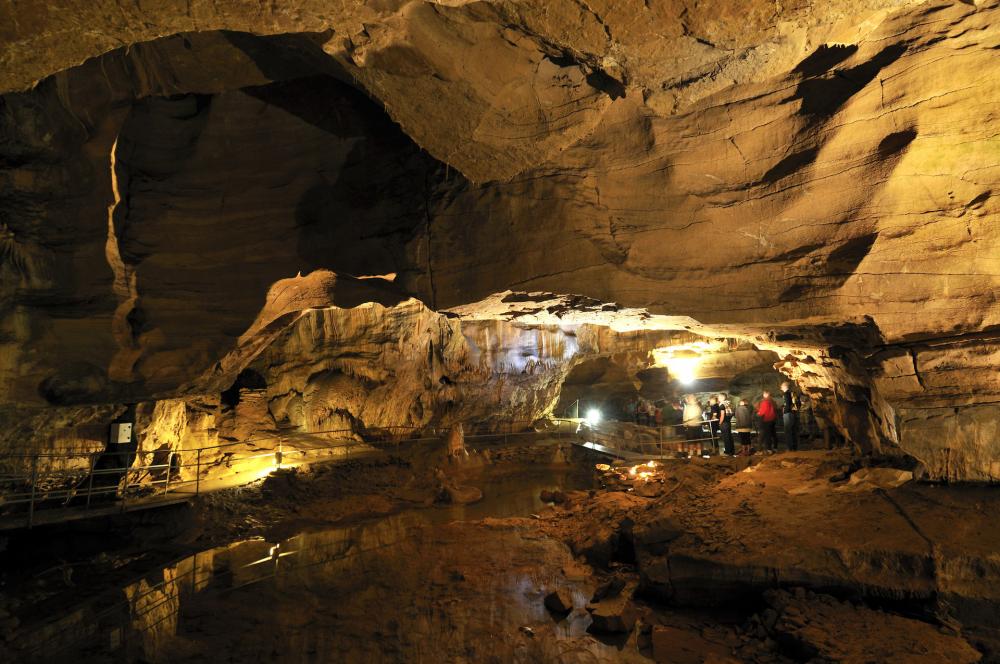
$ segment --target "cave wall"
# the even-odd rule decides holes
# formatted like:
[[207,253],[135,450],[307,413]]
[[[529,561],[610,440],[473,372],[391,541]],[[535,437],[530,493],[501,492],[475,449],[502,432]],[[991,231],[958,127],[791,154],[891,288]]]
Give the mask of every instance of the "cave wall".
[[[0,286],[0,386],[10,402],[41,405],[140,400],[171,395],[227,352],[256,318],[273,283],[329,265],[350,274],[385,274],[401,268],[404,244],[426,223],[427,188],[442,166],[424,153],[362,94],[327,74],[296,50],[309,47],[309,40],[242,41],[239,35],[184,35],[131,51],[120,50],[47,80],[30,93],[6,95],[0,115],[0,134],[3,138],[3,280]],[[262,74],[243,49],[250,49],[269,74]]]
[[552,414],[568,374],[581,363],[612,358],[634,357],[636,363],[649,364],[650,350],[679,333],[656,330],[617,333],[606,327],[586,324],[532,325],[507,320],[464,320],[432,311],[414,299],[392,307],[365,304],[352,309],[324,309],[307,312],[280,334],[249,366],[267,380],[267,408],[276,426],[309,433],[344,428],[362,432],[367,428],[448,426],[456,422],[503,426],[512,421],[525,426],[544,415]]
[[[738,10],[716,3],[547,3],[544,13],[533,3],[326,3],[304,0],[266,9],[225,2],[125,7],[103,1],[58,12],[34,2],[2,7],[1,108],[0,380],[6,421],[24,404],[111,408],[123,402],[218,393],[307,308],[293,301],[265,321],[275,285],[312,270],[394,275],[393,287],[438,309],[458,309],[509,289],[580,294],[657,314],[689,317],[778,353],[784,370],[815,398],[829,402],[829,420],[869,452],[901,447],[926,463],[932,477],[994,479],[993,448],[975,432],[988,430],[1000,390],[995,368],[1000,235],[996,229],[1000,153],[995,139],[1000,3],[861,1],[819,3],[750,3]],[[318,289],[309,306],[336,305],[336,288]]]
[[[702,322],[782,334],[785,327],[811,326],[801,339],[785,345],[784,355],[812,357],[820,368],[805,383],[815,398],[840,400],[828,419],[866,450],[888,450],[897,445],[926,463],[931,477],[994,477],[986,452],[960,453],[965,444],[954,428],[896,427],[897,412],[915,398],[939,396],[938,417],[948,419],[948,406],[996,403],[999,383],[994,362],[998,279],[997,184],[1000,155],[994,140],[997,87],[995,48],[1000,42],[996,3],[928,3],[889,17],[865,39],[817,49],[786,74],[765,82],[734,85],[673,116],[659,113],[638,93],[615,100],[589,135],[543,164],[505,182],[488,184],[491,197],[468,185],[445,199],[447,214],[435,219],[434,246],[448,263],[435,262],[435,290],[465,302],[513,280],[519,288],[579,293],[667,314],[685,314]],[[897,365],[882,366],[882,357],[917,357],[893,388],[882,377],[894,375]],[[824,326],[854,323],[860,333],[824,343]],[[453,218],[467,219],[485,206],[496,226],[448,224]],[[549,221],[539,236],[524,209],[526,200]],[[483,246],[476,256],[451,260],[459,246]],[[520,252],[529,233],[540,240]],[[519,227],[523,230],[500,234],[492,229]]]

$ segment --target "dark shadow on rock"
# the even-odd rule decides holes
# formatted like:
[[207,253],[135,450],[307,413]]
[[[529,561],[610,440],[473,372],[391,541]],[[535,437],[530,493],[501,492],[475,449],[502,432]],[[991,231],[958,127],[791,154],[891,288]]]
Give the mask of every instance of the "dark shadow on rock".
[[802,298],[809,293],[812,288],[810,285],[803,283],[799,283],[788,287],[779,294],[778,301],[784,303],[796,301]]
[[784,264],[796,261],[826,246],[825,243],[814,243],[801,246],[781,253],[766,259],[758,262],[767,263],[777,263]]
[[969,201],[965,206],[967,209],[971,209],[980,207],[990,198],[992,194],[992,190],[987,190],[978,195]]
[[880,143],[877,149],[879,157],[884,159],[902,151],[917,137],[917,131],[911,127],[902,131],[892,133],[885,137]]
[[426,227],[429,211],[434,205],[433,199],[446,173],[444,165],[421,150],[381,108],[359,92],[329,77],[314,77],[244,91],[273,104],[315,126],[352,143],[337,173],[324,173],[323,178],[301,195],[295,210],[295,224],[299,231],[298,253],[309,265],[357,275],[399,272],[409,269],[403,248]]
[[240,389],[263,390],[267,388],[267,383],[265,378],[258,372],[250,368],[246,368],[241,371],[232,385],[221,393],[220,398],[221,405],[225,408],[234,408],[240,402]]
[[93,401],[100,401],[112,388],[104,370],[94,365],[83,361],[65,364],[55,373],[42,380],[39,385],[39,394],[50,404],[58,406],[86,403]]
[[605,93],[613,100],[626,97],[626,88],[623,82],[613,77],[601,69],[593,69],[581,62],[570,53],[564,52],[560,55],[551,54],[546,56],[549,61],[561,68],[572,67],[586,71],[585,81],[593,88]]
[[853,44],[849,45],[828,45],[824,44],[802,61],[794,68],[793,72],[802,74],[806,77],[818,76],[825,73],[857,52],[858,46]]
[[885,48],[867,62],[852,68],[835,71],[833,75],[821,78],[810,78],[799,83],[793,96],[785,100],[785,102],[801,100],[800,115],[813,116],[821,119],[830,117],[838,110],[855,94],[861,90],[876,77],[879,72],[899,59],[907,51],[907,45],[903,43],[896,43]]
[[819,148],[813,147],[793,153],[785,157],[765,173],[762,177],[762,182],[766,184],[772,184],[794,173],[801,171],[815,162],[819,152]]
[[349,77],[337,61],[323,50],[322,45],[330,39],[333,31],[296,33],[265,36],[260,36],[245,32],[219,31],[224,38],[249,57],[264,75],[273,81],[281,81],[323,74],[334,76],[344,81],[350,81]]
[[[126,264],[134,267],[150,256],[153,251],[141,238],[143,218],[136,220],[133,207],[133,184],[142,193],[150,181],[159,182],[172,172],[182,172],[189,161],[196,159],[199,140],[210,119],[213,95],[191,93],[166,97],[149,97],[135,101],[119,132],[115,150],[117,182],[122,203],[113,211],[113,222],[121,258]],[[141,166],[132,168],[138,153],[143,154],[143,146],[150,143],[150,137],[158,137],[162,144],[168,136],[172,144],[169,150],[169,165],[165,160],[140,162]],[[130,314],[133,334],[140,333],[146,321],[144,313]],[[139,229],[132,227],[138,222]]]
[[831,252],[827,259],[828,271],[834,274],[852,273],[860,263],[869,253],[878,236],[878,233],[872,233],[853,238],[845,242]]
[[783,303],[796,301],[808,296],[812,293],[832,291],[842,286],[854,273],[857,267],[868,254],[878,237],[878,233],[872,233],[850,239],[842,243],[827,255],[825,267],[822,273],[814,275],[814,280],[805,279],[786,288],[778,297],[778,301]]
[[382,108],[356,89],[328,75],[312,75],[261,86],[253,86],[240,89],[246,94],[285,111],[305,122],[332,135],[343,138],[372,134],[383,136],[387,142],[401,144],[412,142],[388,116]]
[[626,97],[626,90],[623,83],[601,70],[596,70],[586,75],[586,81],[592,87],[605,93],[613,100]]

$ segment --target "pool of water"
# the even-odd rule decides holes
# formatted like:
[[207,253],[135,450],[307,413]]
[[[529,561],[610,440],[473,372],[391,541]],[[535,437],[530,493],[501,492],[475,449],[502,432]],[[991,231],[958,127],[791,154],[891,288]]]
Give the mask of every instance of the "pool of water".
[[281,541],[245,540],[198,552],[121,588],[108,590],[120,600],[100,610],[76,611],[53,623],[51,632],[38,642],[33,658],[74,657],[92,661],[244,661],[449,661],[454,658],[475,661],[523,661],[565,657],[551,648],[565,648],[585,654],[565,661],[596,661],[617,651],[585,634],[589,619],[582,611],[557,622],[543,608],[542,597],[558,586],[570,593],[578,607],[585,605],[591,589],[567,580],[561,569],[575,563],[564,545],[508,527],[481,525],[480,519],[528,516],[546,507],[539,495],[544,490],[591,489],[594,475],[587,469],[533,467],[468,481],[482,490],[484,499],[472,504],[409,509],[380,519],[295,535]]

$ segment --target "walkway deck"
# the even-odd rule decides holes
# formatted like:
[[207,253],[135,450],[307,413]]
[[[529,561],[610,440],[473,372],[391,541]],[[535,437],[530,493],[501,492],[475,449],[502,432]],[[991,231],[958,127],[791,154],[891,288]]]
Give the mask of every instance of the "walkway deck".
[[[275,470],[276,466],[254,467],[244,470],[234,469],[223,477],[206,479],[197,483],[190,481],[172,486],[165,493],[150,485],[156,493],[124,500],[118,499],[103,503],[96,500],[89,506],[80,504],[61,507],[43,507],[37,505],[32,513],[28,511],[0,516],[0,532],[117,515],[187,503],[202,494],[245,486],[265,477]],[[322,457],[315,459],[286,459],[281,465],[282,469],[353,460],[378,452],[374,448],[359,444],[362,450],[353,452],[350,456]],[[292,456],[297,451],[291,451],[286,456]],[[45,497],[39,497],[40,503]]]
[[[142,496],[130,495],[125,501],[118,497],[105,502],[98,499],[101,493],[108,497],[107,488],[94,487],[93,500],[88,500],[86,490],[65,489],[52,493],[40,492],[37,499],[32,491],[30,504],[22,499],[24,511],[0,516],[0,532],[115,515],[181,504],[190,501],[200,494],[245,486],[270,474],[276,467],[271,461],[281,457],[281,468],[348,461],[387,450],[378,443],[366,443],[355,440],[332,441],[325,439],[314,439],[315,434],[286,436],[283,451],[277,455],[268,450],[233,460],[224,477],[197,480],[137,482],[128,486],[145,491],[153,491]],[[613,447],[590,440],[591,435],[560,431],[529,431],[509,433],[470,434],[466,436],[468,447],[476,447],[475,439],[484,447],[523,443],[527,437],[570,439],[573,444],[604,456],[627,461],[674,458],[674,455],[647,454]],[[133,466],[133,470],[158,471],[164,479],[172,466],[169,460],[161,465]],[[202,468],[200,451],[197,463],[191,463],[191,454],[199,450],[187,450],[188,461],[184,468]],[[389,444],[412,443],[438,439],[434,438],[408,438]],[[650,449],[659,453],[659,447]],[[112,496],[117,491],[111,487]]]
[[641,461],[667,459],[673,459],[677,458],[676,453],[666,454],[646,454],[638,452],[610,447],[591,441],[573,441],[574,445],[587,449],[599,454],[609,457],[629,461]]

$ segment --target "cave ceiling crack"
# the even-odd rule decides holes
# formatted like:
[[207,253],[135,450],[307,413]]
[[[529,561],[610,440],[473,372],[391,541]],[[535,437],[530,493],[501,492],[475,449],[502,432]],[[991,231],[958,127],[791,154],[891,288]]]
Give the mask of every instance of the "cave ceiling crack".
[[569,274],[579,271],[607,266],[606,262],[603,261],[598,263],[581,266],[575,268],[538,275],[518,281],[509,283],[507,286],[508,289],[530,283],[537,280]]
[[586,12],[591,14],[604,31],[608,44],[609,50],[614,42],[610,27],[604,20],[589,4],[586,0],[574,0],[574,3]]

